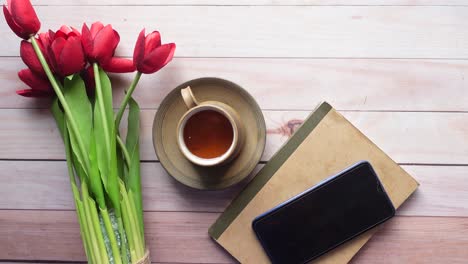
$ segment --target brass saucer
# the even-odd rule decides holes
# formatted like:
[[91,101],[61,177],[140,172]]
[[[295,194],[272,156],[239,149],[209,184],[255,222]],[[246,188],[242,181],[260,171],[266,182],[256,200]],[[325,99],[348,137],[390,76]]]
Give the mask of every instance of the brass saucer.
[[[154,119],[153,126],[153,144],[157,155],[162,165],[169,174],[181,183],[193,188],[207,190],[212,190],[226,188],[239,182],[248,176],[259,162],[264,150],[266,141],[266,128],[262,112],[257,103],[249,93],[239,86],[229,81],[217,78],[200,78],[183,83],[170,92],[161,104]],[[220,101],[232,107],[238,112],[245,127],[245,140],[242,149],[237,157],[229,163],[218,167],[201,167],[188,161],[180,151],[177,144],[177,122],[187,110],[180,94],[180,89],[190,86],[194,94],[199,101]]]

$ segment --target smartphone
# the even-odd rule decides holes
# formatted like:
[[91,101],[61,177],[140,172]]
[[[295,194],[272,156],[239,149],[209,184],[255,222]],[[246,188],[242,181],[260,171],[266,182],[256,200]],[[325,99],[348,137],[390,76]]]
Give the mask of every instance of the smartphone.
[[308,262],[318,257],[387,220],[395,215],[395,209],[370,163],[366,161],[362,161],[335,175],[255,218],[252,223],[253,230],[272,263],[284,263],[291,264]]

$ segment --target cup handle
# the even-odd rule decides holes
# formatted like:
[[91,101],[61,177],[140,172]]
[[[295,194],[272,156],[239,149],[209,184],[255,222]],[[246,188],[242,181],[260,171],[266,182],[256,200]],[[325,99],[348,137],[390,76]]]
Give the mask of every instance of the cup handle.
[[199,104],[193,94],[191,90],[190,86],[185,87],[187,88],[181,89],[181,94],[184,102],[188,109],[192,108],[198,105]]

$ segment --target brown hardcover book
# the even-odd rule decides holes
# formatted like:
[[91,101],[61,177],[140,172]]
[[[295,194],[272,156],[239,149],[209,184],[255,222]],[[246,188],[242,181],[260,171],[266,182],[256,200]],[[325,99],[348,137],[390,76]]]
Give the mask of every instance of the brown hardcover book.
[[[406,172],[354,126],[327,103],[322,103],[305,121],[302,125],[285,144],[258,173],[240,194],[232,202],[225,211],[209,229],[210,236],[229,252],[232,256],[242,263],[269,263],[268,257],[264,252],[253,231],[251,225],[253,218],[313,186],[323,180],[362,160],[366,160],[371,163],[379,177],[396,209],[418,188],[418,183]],[[347,263],[374,234],[378,228],[374,228],[317,259],[313,263]]]

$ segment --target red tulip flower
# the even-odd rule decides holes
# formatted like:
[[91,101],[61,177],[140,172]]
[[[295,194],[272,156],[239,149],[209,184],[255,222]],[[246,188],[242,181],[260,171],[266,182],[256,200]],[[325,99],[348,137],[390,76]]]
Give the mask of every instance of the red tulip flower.
[[21,38],[26,39],[34,35],[39,31],[41,24],[32,5],[29,0],[7,0],[7,6],[3,5],[3,12],[7,23],[14,33]]
[[86,64],[84,52],[81,43],[80,33],[75,29],[71,29],[62,25],[61,29],[54,33],[49,31],[49,38],[50,44],[47,43],[47,52],[49,61],[54,72],[55,72],[61,76],[67,76],[81,71]]
[[[39,74],[45,76],[45,72],[35,52],[31,43],[25,40],[24,39],[21,43],[20,48],[20,55],[23,61],[29,68],[30,69],[37,74]],[[46,55],[46,50],[40,40],[38,41],[37,41],[41,49],[43,54]]]
[[159,31],[154,31],[146,36],[145,35],[145,29],[143,29],[139,35],[135,47],[133,58],[134,63],[137,70],[142,73],[149,74],[159,71],[163,67],[172,60],[175,51],[176,45],[172,43],[161,45],[161,37]]
[[82,31],[82,43],[86,56],[91,63],[97,62],[105,71],[121,73],[126,72],[133,72],[135,69],[132,61],[127,59],[114,57],[115,50],[120,40],[119,34],[113,29],[111,25],[104,26],[100,21],[92,24],[90,30],[86,24],[83,24]]
[[[55,32],[51,30],[45,33],[40,33],[36,40],[46,60],[49,65],[51,64],[49,59],[48,52],[52,42],[57,38],[67,38],[70,36],[80,37],[81,35],[79,31],[74,28],[70,28],[66,26],[62,26],[60,29]],[[41,64],[35,52],[31,43],[27,41],[22,41],[20,48],[20,55],[24,63],[34,72],[41,75],[45,76],[45,73]],[[50,69],[55,73],[55,68]],[[50,65],[53,67],[55,65]]]
[[29,69],[22,69],[18,74],[19,78],[32,89],[19,90],[15,92],[19,95],[27,97],[46,97],[50,96],[54,94],[53,88],[51,87],[50,82],[46,79],[36,74]]

